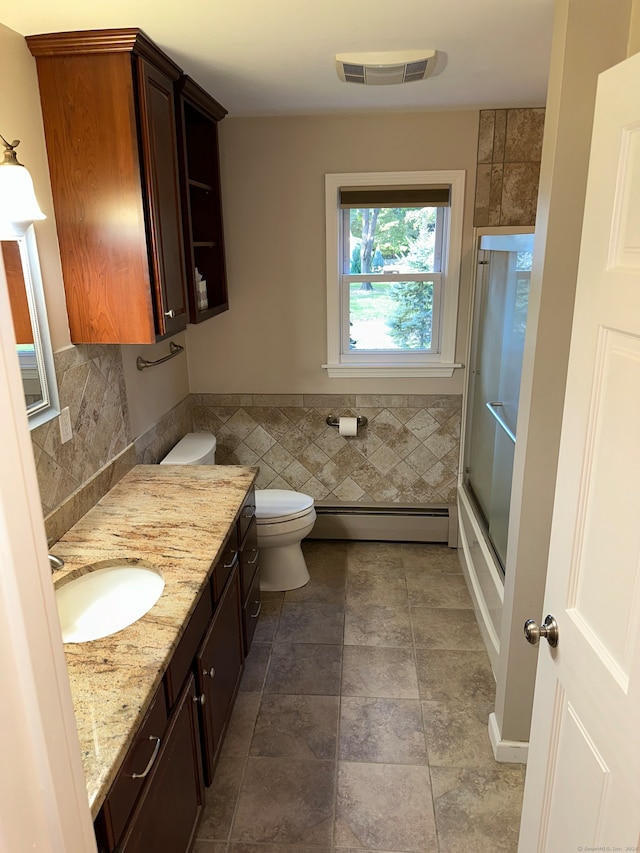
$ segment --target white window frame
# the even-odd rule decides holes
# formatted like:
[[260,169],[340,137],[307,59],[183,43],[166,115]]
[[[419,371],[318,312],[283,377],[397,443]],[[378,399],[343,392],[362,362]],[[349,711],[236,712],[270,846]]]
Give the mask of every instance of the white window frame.
[[[455,353],[464,203],[465,170],[439,170],[430,171],[368,173],[338,173],[325,175],[327,275],[327,363],[323,365],[331,378],[379,377],[384,378],[415,377],[452,377],[454,369],[463,366],[455,361]],[[394,277],[394,281],[420,278],[439,282],[439,287],[434,288],[434,327],[438,333],[437,351],[416,353],[363,351],[355,354],[348,351],[349,309],[346,288],[340,286],[342,278],[340,188],[345,187],[365,186],[366,187],[433,185],[450,185],[450,205],[444,209],[445,226],[443,236],[441,273]],[[363,275],[362,280],[370,280],[371,276]]]

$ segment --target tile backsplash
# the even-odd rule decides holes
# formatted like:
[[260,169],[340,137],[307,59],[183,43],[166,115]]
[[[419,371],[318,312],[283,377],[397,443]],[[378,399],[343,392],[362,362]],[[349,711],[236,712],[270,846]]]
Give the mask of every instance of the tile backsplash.
[[[216,459],[218,463],[259,466],[258,487],[296,489],[326,503],[347,502],[454,504],[458,467],[460,426],[462,397],[457,395],[227,395],[193,395],[193,429],[211,431],[218,438]],[[325,422],[328,416],[367,416],[368,424],[354,437],[344,437]]]
[[124,450],[131,441],[126,394],[120,348],[106,345],[71,346],[56,353],[54,357],[61,408],[69,407],[70,411],[73,436],[69,442],[61,444],[58,418],[32,430],[31,435],[43,508],[45,515],[58,506],[105,465]]
[[192,429],[192,398],[188,397],[166,414],[147,431],[132,441],[120,347],[104,345],[78,345],[60,351],[54,356],[61,408],[70,408],[73,437],[68,443],[61,444],[58,418],[31,431],[32,443],[48,539],[57,540],[137,463],[157,463],[186,432]]

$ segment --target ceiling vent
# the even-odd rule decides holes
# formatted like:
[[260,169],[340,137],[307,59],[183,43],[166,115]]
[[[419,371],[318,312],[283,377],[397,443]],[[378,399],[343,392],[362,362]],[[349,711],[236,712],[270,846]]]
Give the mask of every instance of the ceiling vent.
[[397,52],[345,53],[336,55],[336,68],[338,76],[343,82],[356,83],[364,85],[384,85],[405,83],[427,79],[435,70],[436,50],[429,49]]

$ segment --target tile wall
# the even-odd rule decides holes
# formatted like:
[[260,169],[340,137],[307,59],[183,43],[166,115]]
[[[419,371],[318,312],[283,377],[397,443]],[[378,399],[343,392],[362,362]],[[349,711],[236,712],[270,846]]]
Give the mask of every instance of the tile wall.
[[88,345],[69,347],[56,353],[54,357],[61,409],[69,406],[74,437],[66,444],[61,444],[58,418],[50,421],[32,431],[31,435],[43,508],[45,515],[58,506],[108,462],[121,453],[131,441],[124,377],[119,347]]
[[61,445],[58,418],[31,431],[32,443],[47,535],[53,541],[57,540],[136,464],[157,462],[192,426],[192,399],[188,397],[161,418],[159,422],[133,441],[131,434],[120,348],[115,346],[73,346],[54,354],[61,408],[69,406],[74,438]]
[[516,108],[499,110],[481,110],[480,115],[474,220],[474,226],[533,226],[535,222],[545,112],[543,108],[531,109]]
[[[74,435],[73,441],[61,446],[57,419],[31,432],[48,538],[56,541],[137,463],[157,463],[186,432],[203,429],[216,435],[218,463],[259,466],[258,486],[300,490],[325,503],[363,503],[454,504],[458,461],[461,406],[461,395],[190,395],[145,433],[131,442],[119,347],[75,347],[56,356],[62,406],[70,406]],[[365,416],[369,422],[357,437],[345,438],[325,422],[328,415]]]
[[[222,464],[260,465],[258,486],[300,490],[325,503],[348,502],[380,502],[434,504],[454,504],[458,462],[462,397],[457,395],[194,395],[193,420],[195,430],[208,430],[217,436],[217,461]],[[355,437],[345,438],[325,422],[328,416],[366,416],[369,424]]]

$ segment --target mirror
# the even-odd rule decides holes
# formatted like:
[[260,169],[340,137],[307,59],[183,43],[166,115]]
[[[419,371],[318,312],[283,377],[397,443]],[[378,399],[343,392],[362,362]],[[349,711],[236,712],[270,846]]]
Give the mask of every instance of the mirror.
[[7,281],[17,343],[17,350],[30,428],[34,428],[59,414],[57,386],[41,275],[34,226],[25,222],[25,228],[15,223],[13,232],[2,234],[0,245]]

